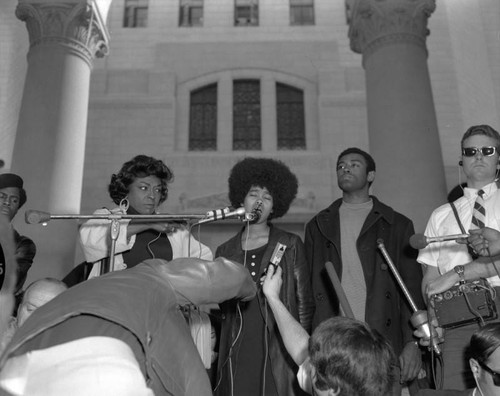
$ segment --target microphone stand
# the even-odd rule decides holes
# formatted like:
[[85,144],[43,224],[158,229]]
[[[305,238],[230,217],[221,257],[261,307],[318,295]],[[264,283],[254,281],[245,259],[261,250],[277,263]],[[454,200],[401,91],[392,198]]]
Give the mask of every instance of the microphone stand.
[[196,220],[205,218],[207,215],[197,214],[174,215],[166,214],[136,215],[122,214],[118,213],[85,215],[61,214],[52,214],[45,212],[33,210],[27,210],[25,214],[25,221],[29,224],[44,224],[51,220],[68,219],[84,220],[93,219],[111,220],[110,229],[111,243],[109,260],[103,260],[100,271],[100,275],[113,271],[115,258],[116,243],[120,230],[119,220],[128,219],[146,220],[151,222],[189,220]]
[[423,331],[425,336],[429,338],[430,342],[429,348],[432,348],[437,355],[442,354],[436,339],[438,337],[433,337],[434,330],[428,320],[427,312],[423,310],[419,310],[414,301],[398,271],[390,257],[384,245],[383,239],[377,239],[377,246],[381,252],[384,258],[396,279],[397,282],[402,290],[404,295],[409,303],[411,308],[414,313],[411,318],[411,322],[414,327]]

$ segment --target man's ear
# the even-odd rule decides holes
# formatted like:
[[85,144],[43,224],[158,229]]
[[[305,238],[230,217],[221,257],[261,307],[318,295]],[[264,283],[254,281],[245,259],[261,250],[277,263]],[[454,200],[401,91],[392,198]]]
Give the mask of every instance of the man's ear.
[[478,375],[479,369],[479,364],[475,359],[471,358],[470,357],[469,362],[470,368],[474,376],[474,377]]
[[368,171],[367,178],[368,182],[373,182],[375,178],[375,171],[370,171],[369,173]]
[[329,389],[328,394],[328,396],[335,396],[339,395],[340,391],[339,389],[339,391],[335,391],[331,389]]

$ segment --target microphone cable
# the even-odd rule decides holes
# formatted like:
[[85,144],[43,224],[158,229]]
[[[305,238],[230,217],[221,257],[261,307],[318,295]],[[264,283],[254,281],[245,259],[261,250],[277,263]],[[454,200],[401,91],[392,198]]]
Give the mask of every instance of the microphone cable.
[[198,226],[197,236],[198,250],[198,257],[195,258],[201,259],[202,252],[201,233],[201,224],[189,224],[189,226],[187,230],[189,235],[188,236],[188,256],[186,257],[190,258],[191,256],[191,242],[192,230],[193,226]]
[[231,391],[230,395],[233,396],[234,394],[234,377],[233,370],[232,357],[233,349],[239,339],[242,332],[243,326],[243,316],[241,311],[240,302],[236,302],[236,318],[240,320],[240,324],[236,336],[229,349],[228,354],[225,360],[220,366],[220,371],[216,385],[213,390],[215,392],[218,388],[222,380],[223,373],[223,369],[227,363],[229,366],[230,387]]
[[[263,328],[264,334],[264,363],[262,369],[262,395],[264,396],[266,387],[266,380],[267,366],[268,358],[270,361],[269,350],[269,338],[268,315],[268,309],[267,300],[268,299],[264,298],[264,311],[265,309],[264,317],[264,330]],[[259,302],[259,307],[261,302],[259,294],[258,296]],[[272,368],[271,371],[272,373]]]
[[[233,349],[240,337],[243,330],[243,316],[241,310],[240,303],[239,300],[236,304],[236,318],[239,319],[240,324],[235,338],[231,344],[226,358],[220,366],[220,371],[216,385],[213,390],[215,392],[218,388],[222,380],[223,373],[223,369],[227,363],[229,367],[229,371],[230,389],[231,391],[230,396],[234,396],[234,377],[232,359]],[[246,228],[245,247],[247,246],[249,237],[249,220],[246,220]],[[244,268],[246,268],[247,255],[248,249],[243,249],[244,253],[243,264]]]

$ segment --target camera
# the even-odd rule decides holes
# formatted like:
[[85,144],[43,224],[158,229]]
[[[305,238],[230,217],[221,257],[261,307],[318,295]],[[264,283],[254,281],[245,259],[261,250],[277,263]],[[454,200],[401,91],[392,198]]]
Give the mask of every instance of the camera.
[[497,310],[494,300],[495,296],[495,291],[489,284],[486,279],[479,279],[479,280],[455,286],[444,292],[436,294],[431,297],[431,305],[434,309],[439,326],[446,329],[460,327],[472,323],[477,323],[490,320],[494,320],[498,317]]

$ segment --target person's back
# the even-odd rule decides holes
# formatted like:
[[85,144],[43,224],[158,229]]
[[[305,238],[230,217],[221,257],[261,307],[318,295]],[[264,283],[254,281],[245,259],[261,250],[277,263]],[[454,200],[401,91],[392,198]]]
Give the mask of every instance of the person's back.
[[[217,303],[232,297],[254,296],[254,286],[247,273],[234,263],[220,259],[215,262],[192,259],[178,259],[170,262],[154,259],[125,271],[116,271],[88,281],[69,289],[64,296],[59,296],[35,312],[17,332],[2,358],[0,366],[4,371],[7,359],[27,357],[32,350],[46,351],[51,349],[87,340],[91,337],[120,343],[130,352],[139,369],[144,368],[144,377],[148,379],[148,386],[157,394],[186,394],[211,395],[210,383],[185,321],[177,305]],[[78,328],[69,326],[71,321],[83,325]]]

